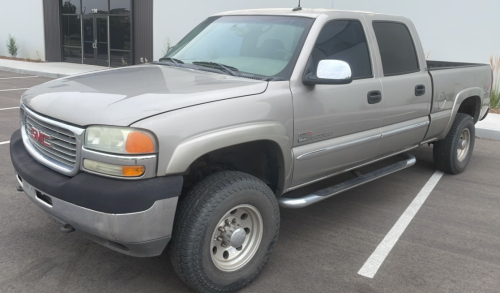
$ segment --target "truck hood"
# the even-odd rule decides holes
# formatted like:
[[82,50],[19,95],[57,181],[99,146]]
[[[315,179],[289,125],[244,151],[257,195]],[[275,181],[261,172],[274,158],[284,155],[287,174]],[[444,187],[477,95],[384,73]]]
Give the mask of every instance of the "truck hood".
[[92,124],[127,126],[138,120],[161,113],[177,109],[220,100],[264,93],[267,87],[267,81],[256,80],[184,68],[161,65],[148,64],[117,69],[106,70],[54,80],[34,87],[23,94],[22,101],[27,107],[43,115],[76,125],[84,126]]

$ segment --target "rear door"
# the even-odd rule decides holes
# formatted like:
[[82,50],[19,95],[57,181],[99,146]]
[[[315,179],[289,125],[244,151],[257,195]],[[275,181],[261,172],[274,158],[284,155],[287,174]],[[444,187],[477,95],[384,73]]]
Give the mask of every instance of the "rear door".
[[[308,39],[304,46],[303,53],[308,55],[301,60],[307,61],[309,66],[316,67],[320,60],[332,59],[345,61],[351,65],[353,80],[351,84],[341,85],[323,85],[307,86],[302,83],[302,71],[291,78],[291,88],[293,96],[294,114],[294,143],[293,154],[295,158],[292,189],[319,179],[326,177],[377,156],[380,140],[380,129],[383,105],[380,101],[370,102],[368,98],[369,93],[380,94],[382,90],[380,82],[371,63],[374,58],[369,46],[372,41],[365,31],[361,14],[355,13],[343,12],[342,19],[318,19],[310,34],[314,34],[315,29],[320,30],[318,36],[313,40]],[[304,68],[305,64],[299,62],[295,68]],[[317,27],[321,21],[321,27]]]
[[376,40],[374,47],[380,53],[378,61],[383,91],[382,99],[384,103],[383,117],[381,123],[382,140],[380,146],[380,155],[389,154],[409,148],[419,144],[423,140],[429,125],[429,117],[432,95],[432,88],[431,79],[427,71],[423,50],[413,25],[406,18],[398,17],[392,17],[370,14],[364,15]]

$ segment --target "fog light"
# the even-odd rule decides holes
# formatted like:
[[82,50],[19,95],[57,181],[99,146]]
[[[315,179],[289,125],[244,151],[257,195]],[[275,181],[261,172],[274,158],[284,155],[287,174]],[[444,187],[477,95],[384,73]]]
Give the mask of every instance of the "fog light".
[[125,177],[137,177],[143,175],[145,170],[145,166],[126,166],[110,164],[91,160],[87,159],[84,159],[83,164],[84,168],[88,170],[100,173],[114,176]]

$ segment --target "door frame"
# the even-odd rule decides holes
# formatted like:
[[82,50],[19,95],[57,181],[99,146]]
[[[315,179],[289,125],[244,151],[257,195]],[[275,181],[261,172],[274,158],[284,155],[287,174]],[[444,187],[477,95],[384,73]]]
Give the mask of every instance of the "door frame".
[[[82,64],[101,66],[105,66],[110,67],[110,22],[109,15],[90,14],[86,15],[81,15],[81,35],[82,57]],[[93,23],[93,39],[98,40],[96,39],[97,33],[97,19],[99,18],[106,19],[107,25],[107,63],[97,57],[98,55],[97,49],[98,48],[94,47],[94,54],[93,63],[85,62],[85,41],[84,43],[85,38],[83,30],[84,30],[84,20],[87,18],[92,19]],[[96,45],[98,44],[92,43]]]

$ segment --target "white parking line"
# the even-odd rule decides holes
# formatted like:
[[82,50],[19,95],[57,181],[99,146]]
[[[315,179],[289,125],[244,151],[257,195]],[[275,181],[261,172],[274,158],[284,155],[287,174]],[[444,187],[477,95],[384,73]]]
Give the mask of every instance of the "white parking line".
[[14,79],[18,79],[31,78],[36,78],[39,76],[27,76],[25,77],[12,77],[0,78],[0,80]]
[[429,195],[442,177],[444,173],[438,170],[431,177],[406,210],[375,250],[358,272],[358,274],[369,278],[373,278],[389,253],[397,242]]
[[9,108],[1,108],[0,111],[4,110],[17,109],[20,107],[11,107]]
[[0,142],[0,145],[7,144],[11,143],[9,142],[11,141],[6,141],[4,142]]
[[0,92],[11,91],[22,90],[26,90],[30,88],[17,88],[15,89],[10,89],[0,90]]

